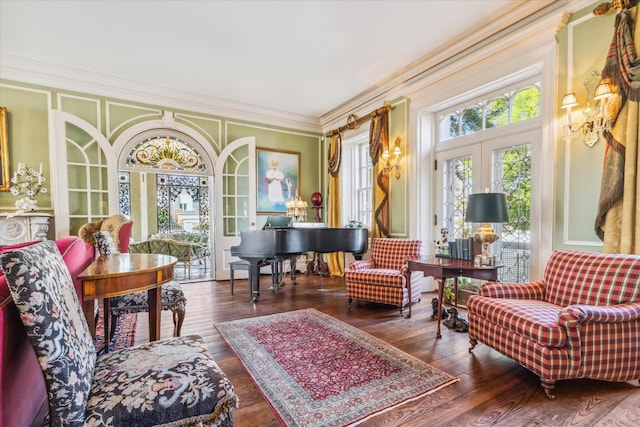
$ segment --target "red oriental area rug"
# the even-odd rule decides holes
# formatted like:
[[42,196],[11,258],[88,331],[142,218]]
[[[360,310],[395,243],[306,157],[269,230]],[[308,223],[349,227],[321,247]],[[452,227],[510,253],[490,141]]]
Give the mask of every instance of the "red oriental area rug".
[[283,423],[288,426],[352,426],[378,414],[419,398],[459,380],[416,358],[354,327],[313,309],[309,309],[215,324],[218,330],[241,361],[247,372]]
[[[114,335],[109,345],[109,351],[111,351],[132,346],[135,341],[135,333],[137,322],[137,314],[134,313],[130,314],[126,314],[119,317]],[[94,345],[98,354],[104,353],[104,324],[103,311],[100,310],[96,326],[96,338],[94,341]]]

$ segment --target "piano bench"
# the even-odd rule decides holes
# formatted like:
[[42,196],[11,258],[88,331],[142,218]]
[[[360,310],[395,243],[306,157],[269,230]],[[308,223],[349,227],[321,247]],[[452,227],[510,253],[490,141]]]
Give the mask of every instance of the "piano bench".
[[[259,268],[270,265],[271,267],[272,282],[274,286],[277,286],[282,278],[283,270],[283,261],[281,260],[268,259],[260,262],[258,265]],[[235,270],[244,270],[248,271],[249,277],[249,283],[251,280],[251,276],[250,263],[245,260],[237,260],[229,263],[230,269],[230,279],[231,295],[235,294],[234,293],[234,274]]]
[[248,261],[242,260],[237,260],[239,261],[234,261],[229,263],[230,271],[230,279],[231,295],[235,294],[234,293],[234,274],[235,270],[245,270],[249,272],[250,275],[250,264]]

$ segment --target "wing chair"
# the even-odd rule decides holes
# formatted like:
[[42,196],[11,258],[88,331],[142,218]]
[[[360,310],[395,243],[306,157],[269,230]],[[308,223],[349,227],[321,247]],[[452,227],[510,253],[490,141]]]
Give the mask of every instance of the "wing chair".
[[345,274],[345,284],[349,307],[354,299],[383,303],[398,306],[402,315],[405,315],[404,309],[408,306],[406,317],[411,317],[411,303],[420,301],[421,295],[420,281],[423,276],[421,272],[412,272],[411,277],[408,277],[407,260],[416,260],[422,258],[422,240],[375,238],[372,242],[370,259],[364,260],[357,260],[351,263]]
[[470,353],[480,341],[509,357],[539,376],[547,397],[554,399],[552,392],[557,380],[587,378],[610,381],[640,380],[640,255],[603,254],[575,251],[556,250],[547,262],[542,280],[525,284],[488,283],[481,288],[479,295],[471,296],[468,301],[468,331],[471,344]]
[[108,231],[111,235],[117,251],[121,253],[129,253],[129,244],[132,232],[133,222],[127,219],[124,215],[116,214],[105,219],[87,223],[80,227],[78,234],[84,241],[95,246],[95,242],[94,233],[101,231]]

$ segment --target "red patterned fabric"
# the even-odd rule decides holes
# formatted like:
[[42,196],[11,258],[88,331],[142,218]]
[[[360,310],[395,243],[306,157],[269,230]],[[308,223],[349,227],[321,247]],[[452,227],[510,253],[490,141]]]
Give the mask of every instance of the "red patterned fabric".
[[345,274],[345,285],[348,298],[378,302],[395,305],[401,308],[413,302],[419,301],[421,297],[420,281],[422,276],[422,272],[413,272],[408,285],[406,280],[407,269],[406,260],[422,259],[422,240],[376,238],[372,240],[371,258],[367,260],[355,261],[350,264],[350,268]]
[[544,388],[550,390],[557,379],[588,378],[612,381],[624,381],[640,379],[640,255],[601,254],[575,251],[556,250],[548,261],[542,281],[523,284],[490,283],[483,286],[478,295],[470,297],[468,302],[469,330],[470,339],[482,342],[506,355],[540,376]]

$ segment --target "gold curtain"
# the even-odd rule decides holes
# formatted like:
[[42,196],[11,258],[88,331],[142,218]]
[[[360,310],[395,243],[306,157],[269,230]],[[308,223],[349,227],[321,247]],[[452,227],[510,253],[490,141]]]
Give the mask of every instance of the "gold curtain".
[[[332,137],[328,152],[329,177],[328,182],[328,198],[327,227],[341,227],[340,219],[341,215],[340,208],[341,191],[339,174],[341,162],[342,146],[342,140],[341,135],[339,132]],[[327,253],[327,263],[330,275],[341,277],[344,275],[344,256],[342,252]]]
[[613,126],[611,132],[605,132],[607,146],[604,160],[600,199],[595,225],[596,232],[603,241],[603,252],[610,253],[640,254],[640,210],[638,206],[640,199],[640,178],[638,174],[640,163],[639,145],[640,97],[640,60],[635,47],[640,47],[640,34],[636,31],[638,14],[638,6],[628,10],[621,10],[616,18],[615,33],[602,74],[603,78],[608,78],[615,94],[610,103],[608,112],[613,118]]
[[384,149],[388,147],[389,132],[388,129],[388,109],[382,109],[373,113],[371,119],[369,138],[369,154],[372,162],[374,178],[372,191],[374,195],[372,199],[374,208],[371,229],[371,238],[384,237],[389,237],[389,174],[385,167],[384,161],[380,161],[380,156]]

